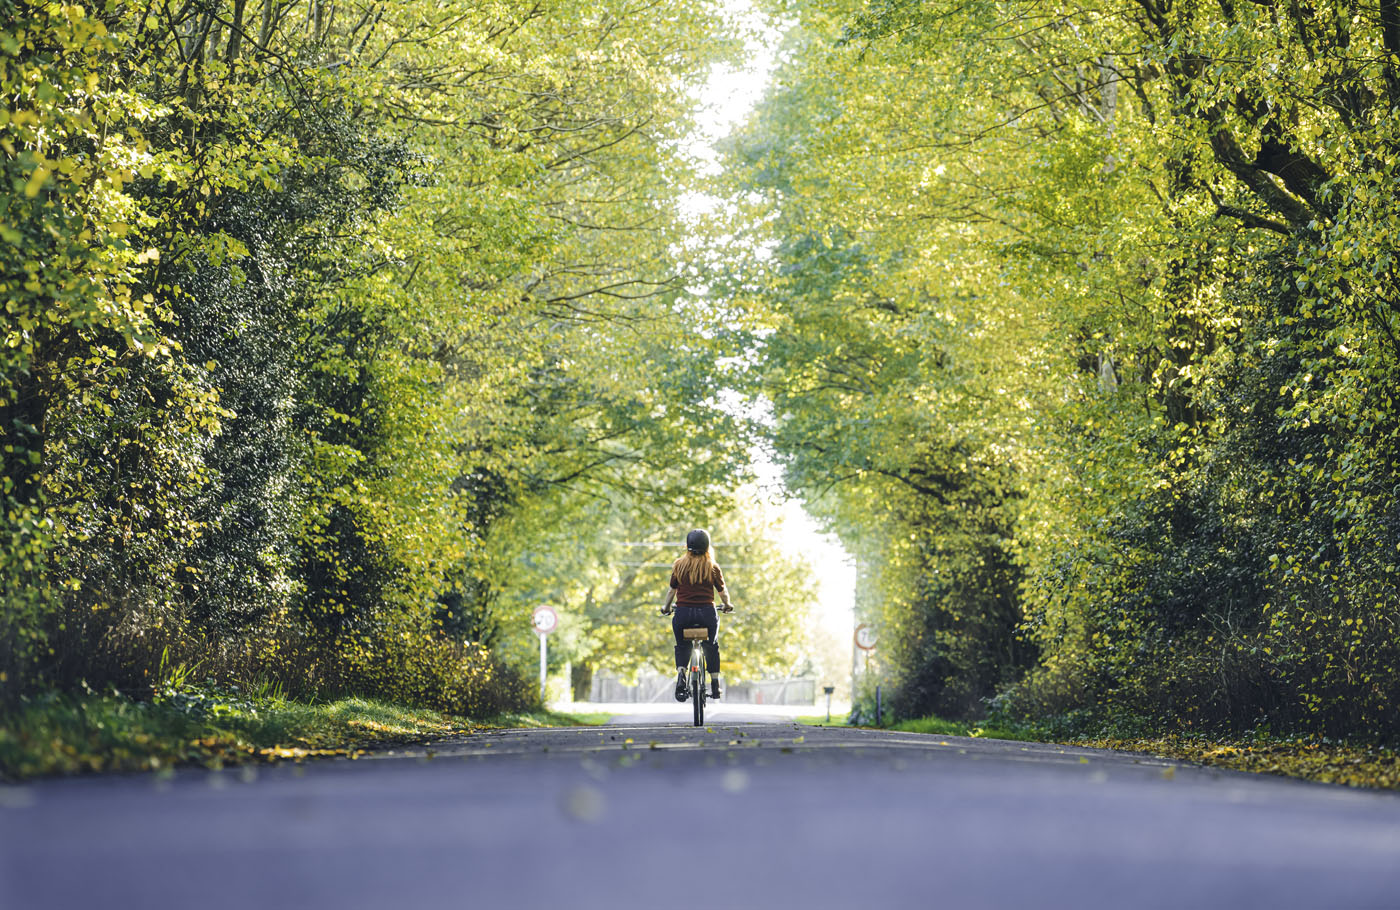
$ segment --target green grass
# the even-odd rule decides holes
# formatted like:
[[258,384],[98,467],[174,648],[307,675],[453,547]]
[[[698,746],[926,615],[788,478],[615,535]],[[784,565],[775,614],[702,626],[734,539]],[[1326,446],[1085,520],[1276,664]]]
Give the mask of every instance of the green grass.
[[560,722],[556,723],[542,724],[540,726],[598,726],[607,724],[615,715],[601,712],[570,712],[552,712],[549,716],[553,718],[558,718]]
[[[892,731],[936,735],[968,736],[1023,741],[1043,741],[1045,737],[1041,731],[1028,727],[1014,727],[977,722],[950,721],[934,716],[902,721],[890,726],[877,728],[870,725],[861,725],[865,729],[886,729]],[[801,716],[794,719],[797,723],[814,726],[847,726],[848,714],[833,714],[829,724],[824,715]]]
[[186,692],[158,703],[139,702],[119,696],[46,696],[0,718],[0,778],[15,780],[38,776],[108,771],[159,771],[186,764],[215,768],[231,764],[303,759],[319,756],[356,756],[373,747],[429,741],[493,728],[589,725],[607,720],[604,715],[541,712],[472,719],[361,698],[347,698],[314,705],[275,697],[240,695],[236,690]]
[[1032,728],[988,724],[984,722],[969,722],[951,721],[932,716],[902,721],[887,728],[894,731],[925,734],[961,736],[1020,741],[1044,741],[1045,737],[1042,732]]
[[1200,735],[1156,735],[1139,738],[1075,736],[1053,736],[1049,731],[1033,725],[1006,726],[981,722],[958,722],[931,716],[900,722],[887,729],[902,732],[948,736],[966,736],[1020,741],[1049,742],[1145,753],[1212,766],[1250,772],[1272,774],[1359,787],[1400,789],[1400,751],[1374,746],[1356,745],[1315,738],[1273,738],[1231,739]]
[[[863,726],[864,729],[886,729],[891,731],[938,735],[978,737],[1024,741],[1038,741],[1044,738],[1039,731],[1030,728],[1010,727],[1002,725],[990,725],[984,722],[962,722],[945,720],[934,715],[922,718],[908,720],[886,727]],[[833,714],[829,724],[824,715],[801,716],[794,719],[799,724],[815,726],[847,726],[848,714]]]
[[825,714],[806,716],[800,716],[793,719],[798,724],[813,726],[845,726],[847,723],[847,714],[841,713],[833,713],[829,722]]
[[478,725],[493,728],[534,728],[580,726],[597,726],[606,724],[613,714],[592,712],[567,712],[545,711],[526,713],[512,713],[497,715]]

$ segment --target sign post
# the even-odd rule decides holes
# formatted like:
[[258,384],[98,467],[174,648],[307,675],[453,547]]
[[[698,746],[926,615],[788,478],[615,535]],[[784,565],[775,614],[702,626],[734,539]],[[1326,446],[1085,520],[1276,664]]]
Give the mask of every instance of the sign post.
[[[865,669],[868,674],[870,655],[876,645],[878,636],[876,630],[868,624],[862,623],[856,627],[854,635],[856,647],[865,652]],[[876,700],[877,726],[881,725],[881,698],[880,685],[876,686]],[[853,705],[855,700],[855,688],[853,683],[852,695]]]
[[539,673],[541,702],[545,702],[546,694],[547,652],[547,636],[557,627],[558,617],[553,608],[547,605],[539,605],[534,610],[532,616],[532,624],[539,637],[540,643],[540,652]]

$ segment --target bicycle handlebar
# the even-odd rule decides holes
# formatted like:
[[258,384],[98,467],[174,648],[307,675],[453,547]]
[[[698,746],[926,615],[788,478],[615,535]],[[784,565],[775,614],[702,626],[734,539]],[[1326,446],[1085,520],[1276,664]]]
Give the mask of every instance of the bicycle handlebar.
[[[734,606],[732,605],[722,605],[716,608],[718,612],[726,613],[727,614],[735,612]],[[658,615],[665,616],[670,615],[675,611],[675,606],[668,608],[664,608],[660,610]]]

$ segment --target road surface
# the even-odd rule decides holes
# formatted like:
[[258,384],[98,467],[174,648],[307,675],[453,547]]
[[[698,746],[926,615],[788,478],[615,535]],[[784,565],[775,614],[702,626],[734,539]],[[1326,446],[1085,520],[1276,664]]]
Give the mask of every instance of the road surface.
[[1378,793],[1203,769],[1133,755],[1036,744],[799,726],[786,719],[719,709],[707,730],[683,724],[689,706],[676,705],[605,727],[493,732],[365,758],[218,772],[184,771],[169,778],[114,776],[49,781],[0,790],[0,908],[446,908],[813,907],[1066,908],[1400,908],[1400,798]]

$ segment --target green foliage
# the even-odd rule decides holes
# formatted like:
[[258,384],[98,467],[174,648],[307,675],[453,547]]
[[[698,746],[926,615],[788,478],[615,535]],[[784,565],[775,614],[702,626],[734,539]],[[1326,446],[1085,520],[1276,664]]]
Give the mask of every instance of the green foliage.
[[883,626],[878,663],[899,716],[981,717],[986,696],[997,718],[1051,720],[1064,729],[1276,729],[1394,740],[1400,683],[1397,614],[1397,322],[1394,182],[1399,43],[1390,6],[1320,5],[1053,7],[1018,2],[963,4],[893,2],[780,5],[792,24],[773,90],[731,148],[750,233],[772,255],[742,264],[734,294],[764,350],[752,381],[774,402],[773,438],[793,484],[808,493],[861,558],[863,619]]
[[464,714],[529,708],[536,696],[490,647],[500,638],[499,601],[522,584],[515,557],[547,541],[525,535],[596,511],[609,495],[660,497],[689,508],[718,499],[747,456],[745,426],[713,399],[728,348],[686,294],[696,269],[676,255],[684,229],[677,207],[690,167],[677,145],[689,122],[691,87],[732,44],[712,28],[707,4],[682,0],[641,11],[621,4],[318,3],[228,0],[158,7],[118,0],[85,5],[6,1],[0,76],[9,103],[0,125],[3,158],[0,345],[0,506],[0,701],[96,685],[148,697],[177,665],[227,686],[265,679],[292,697],[368,694]]
[[[791,484],[809,493],[811,507],[826,514],[857,555],[862,571],[861,611],[881,628],[880,670],[897,673],[896,709],[976,716],[981,702],[1031,661],[1034,652],[1017,638],[1019,570],[1010,547],[1019,480],[996,413],[969,400],[984,393],[975,375],[977,351],[965,343],[972,326],[957,314],[961,293],[936,294],[924,255],[876,229],[868,210],[885,197],[879,180],[903,181],[901,165],[864,162],[862,179],[854,182],[823,169],[865,148],[880,121],[844,106],[888,97],[899,109],[874,116],[903,117],[914,100],[826,79],[831,66],[858,84],[863,76],[798,29],[794,42],[811,54],[800,55],[735,148],[757,187],[771,199],[776,215],[761,228],[775,237],[763,276],[736,291],[754,301],[755,338],[762,341],[757,386],[774,405],[773,439]],[[823,105],[845,112],[834,120],[822,114]]]

